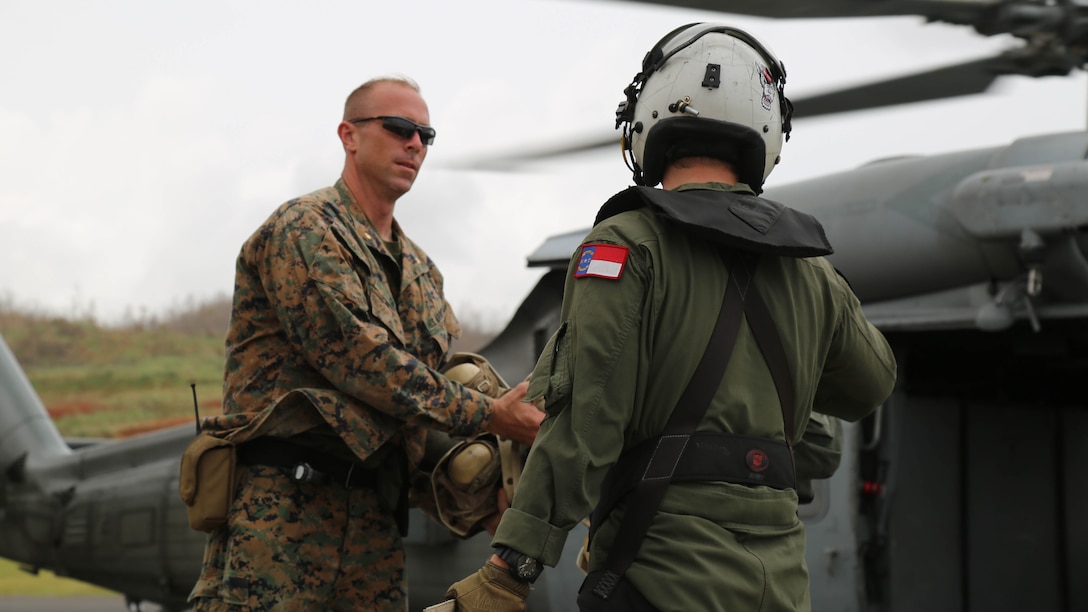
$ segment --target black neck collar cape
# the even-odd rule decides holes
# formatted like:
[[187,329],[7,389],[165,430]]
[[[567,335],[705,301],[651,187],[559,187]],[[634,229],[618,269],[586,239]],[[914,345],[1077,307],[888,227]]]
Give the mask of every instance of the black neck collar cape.
[[677,224],[686,231],[727,247],[749,252],[799,258],[831,255],[833,251],[821,224],[812,216],[767,199],[741,191],[724,191],[705,189],[673,191],[647,187],[631,187],[610,198],[600,209],[594,224],[620,213],[648,206]]

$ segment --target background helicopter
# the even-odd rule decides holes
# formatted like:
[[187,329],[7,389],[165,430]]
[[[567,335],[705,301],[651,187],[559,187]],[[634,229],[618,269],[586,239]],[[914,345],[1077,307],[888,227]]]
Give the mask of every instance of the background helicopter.
[[[842,466],[830,484],[832,494],[801,510],[808,527],[814,609],[951,610],[1031,609],[1074,610],[1088,607],[1088,587],[1078,579],[1088,568],[1088,531],[1078,519],[1088,508],[1088,497],[1078,485],[1088,457],[1082,444],[1088,416],[1076,373],[1083,371],[1088,317],[1088,208],[1082,195],[1088,184],[1088,133],[1078,132],[1021,138],[1009,145],[930,156],[881,160],[854,170],[767,189],[766,196],[811,212],[823,222],[836,252],[830,259],[851,281],[871,320],[887,334],[901,362],[898,390],[875,417],[848,429],[849,443]],[[993,57],[796,102],[796,118],[981,92],[1002,75],[1057,76],[1085,66],[1088,10],[1074,2],[829,2],[819,3],[679,1],[665,3],[771,17],[828,16],[920,13],[933,20],[972,25],[980,34],[1011,34],[1025,43]],[[554,239],[529,259],[560,259],[580,242],[582,231]],[[616,144],[613,137],[505,159],[507,163]]]
[[[801,512],[809,526],[809,558],[815,609],[1081,609],[1088,606],[1087,587],[1076,579],[1088,569],[1088,530],[1076,520],[1088,507],[1076,475],[1088,458],[1079,445],[1088,417],[1072,376],[1083,370],[1087,284],[1083,231],[1088,210],[1077,198],[1088,136],[1082,132],[1017,140],[1012,145],[930,157],[889,160],[841,174],[769,189],[767,195],[818,215],[837,248],[835,262],[852,281],[872,317],[895,343],[902,366],[900,388],[879,416],[850,429],[842,468]],[[193,429],[181,427],[126,440],[70,450],[52,426],[9,351],[0,352],[0,555],[112,588],[131,597],[179,609],[196,573],[203,536],[188,530],[176,494],[176,458]],[[1073,4],[954,2],[900,2],[895,9],[1019,34],[1050,51],[1068,49],[1067,61],[1080,67],[1080,10]],[[563,269],[581,231],[551,239],[529,257],[530,264],[549,269],[486,354],[513,380],[527,370],[556,322]],[[458,543],[418,516],[409,549],[414,603],[426,604],[452,581],[477,568],[487,548],[483,537]],[[566,609],[578,575],[566,558],[534,594],[533,609]],[[816,4],[825,15],[873,15],[872,1]],[[751,14],[785,11],[781,3],[752,3]],[[726,3],[674,3],[713,9]],[[846,94],[861,108],[864,95]]]

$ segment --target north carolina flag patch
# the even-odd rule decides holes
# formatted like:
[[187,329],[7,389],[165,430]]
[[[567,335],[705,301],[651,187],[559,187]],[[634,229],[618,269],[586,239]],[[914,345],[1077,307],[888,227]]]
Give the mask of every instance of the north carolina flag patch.
[[619,279],[623,272],[629,251],[628,247],[604,244],[588,244],[583,245],[579,259],[578,265],[574,273],[574,278],[591,277],[597,277],[611,279]]

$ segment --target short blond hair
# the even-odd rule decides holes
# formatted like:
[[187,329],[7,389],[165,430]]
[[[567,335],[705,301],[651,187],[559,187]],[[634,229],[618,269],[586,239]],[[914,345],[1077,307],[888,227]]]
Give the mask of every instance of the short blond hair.
[[421,94],[420,86],[412,78],[402,75],[388,75],[373,78],[367,81],[352,91],[348,96],[345,102],[343,120],[367,115],[365,110],[370,92],[377,86],[384,83],[400,84],[408,87]]

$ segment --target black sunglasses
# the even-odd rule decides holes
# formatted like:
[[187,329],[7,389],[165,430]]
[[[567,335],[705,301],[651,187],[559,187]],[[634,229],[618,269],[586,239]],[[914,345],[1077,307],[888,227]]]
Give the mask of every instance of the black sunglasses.
[[397,116],[374,116],[376,117],[360,118],[348,120],[349,123],[356,124],[377,120],[381,120],[384,129],[405,139],[411,139],[414,133],[418,133],[423,144],[428,146],[432,144],[436,135],[436,130],[432,127],[420,125],[408,119]]

